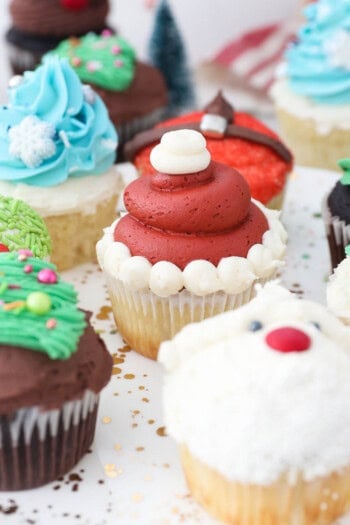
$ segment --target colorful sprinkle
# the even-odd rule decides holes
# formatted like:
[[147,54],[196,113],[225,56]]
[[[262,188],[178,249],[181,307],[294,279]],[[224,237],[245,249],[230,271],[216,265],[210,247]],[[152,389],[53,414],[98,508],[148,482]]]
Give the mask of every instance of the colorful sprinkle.
[[121,53],[121,50],[120,46],[116,45],[113,45],[111,49],[112,53],[112,54],[117,55]]
[[119,59],[115,60],[114,63],[115,67],[117,67],[118,68],[123,66],[123,61]]
[[17,300],[19,301],[14,301],[10,303],[4,304],[3,309],[6,311],[15,310],[13,309],[21,308],[25,307],[26,304],[25,301]]
[[71,63],[73,67],[77,67],[81,66],[82,62],[82,60],[78,57],[73,57],[72,56]]
[[31,264],[26,264],[28,265],[25,265],[24,270],[25,274],[26,272],[27,274],[32,272],[33,270],[33,266]]
[[46,323],[46,328],[50,330],[54,329],[57,325],[57,320],[52,318],[50,319],[48,319]]
[[112,36],[113,34],[111,30],[109,29],[104,29],[101,34],[101,36],[106,37],[106,38]]
[[26,305],[29,311],[35,314],[40,315],[44,315],[50,310],[51,306],[51,299],[49,295],[45,293],[41,292],[33,292],[28,295],[26,302]]
[[86,66],[86,67],[89,72],[94,72],[99,70],[103,67],[101,62],[97,61],[89,61]]
[[45,269],[40,270],[37,276],[37,280],[42,283],[45,284],[56,284],[58,280],[58,279],[57,275],[55,271],[49,268],[45,268]]

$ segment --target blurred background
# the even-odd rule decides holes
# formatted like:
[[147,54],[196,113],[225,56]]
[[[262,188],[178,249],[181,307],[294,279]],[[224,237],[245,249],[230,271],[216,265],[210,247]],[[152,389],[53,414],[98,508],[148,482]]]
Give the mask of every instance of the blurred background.
[[[250,30],[262,25],[289,19],[296,12],[297,0],[271,0],[267,2],[259,0],[169,0],[186,44],[190,64],[197,70],[199,65],[213,57],[232,40],[238,37],[242,32]],[[147,58],[147,45],[153,23],[156,0],[111,0],[112,8],[110,23],[134,45],[141,59]],[[2,37],[0,47],[1,66],[0,85],[0,100],[4,101],[9,72],[4,41]],[[9,25],[8,8],[9,0],[0,0],[0,30],[3,35]]]

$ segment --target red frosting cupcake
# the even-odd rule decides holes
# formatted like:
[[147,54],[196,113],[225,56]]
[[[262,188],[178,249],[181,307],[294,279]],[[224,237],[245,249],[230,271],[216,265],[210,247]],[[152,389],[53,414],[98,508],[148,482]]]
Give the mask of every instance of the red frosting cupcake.
[[284,255],[286,235],[276,212],[269,211],[262,205],[251,201],[249,186],[239,172],[218,162],[212,161],[203,135],[194,130],[179,130],[164,134],[160,144],[153,149],[150,160],[156,172],[149,176],[140,178],[130,184],[125,191],[124,200],[128,213],[110,227],[97,247],[99,262],[105,272],[117,325],[122,335],[135,350],[149,357],[155,358],[161,341],[171,338],[183,325],[237,307],[254,297],[254,284],[272,278]]
[[239,170],[249,184],[252,197],[258,200],[268,207],[280,209],[282,205],[283,193],[287,181],[287,177],[293,166],[292,156],[288,149],[283,145],[276,134],[263,124],[248,114],[235,112],[220,92],[215,99],[201,112],[195,112],[165,121],[152,130],[139,134],[125,146],[125,158],[134,163],[142,175],[155,172],[149,161],[150,151],[165,132],[185,127],[200,131],[206,136],[208,149],[213,159]]

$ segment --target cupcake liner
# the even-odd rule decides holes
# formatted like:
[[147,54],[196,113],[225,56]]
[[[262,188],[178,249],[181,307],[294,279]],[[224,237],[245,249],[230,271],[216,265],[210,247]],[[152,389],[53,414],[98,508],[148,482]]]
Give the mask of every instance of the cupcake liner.
[[181,458],[188,486],[192,494],[212,515],[226,523],[240,525],[330,525],[349,510],[350,504],[350,467],[346,468],[343,472],[335,473],[308,482],[304,480],[301,474],[297,474],[294,483],[289,483],[287,479],[283,478],[268,486],[249,485],[230,481],[213,469],[207,466],[191,454],[186,447],[181,446]]
[[348,225],[338,217],[333,217],[328,206],[328,195],[323,199],[321,210],[326,229],[326,234],[329,246],[332,268],[335,269],[345,257],[345,248],[350,242],[350,225]]
[[206,318],[237,308],[251,300],[256,294],[255,287],[257,283],[263,284],[271,279],[259,279],[243,292],[235,294],[228,294],[222,291],[201,296],[195,295],[184,289],[177,294],[166,297],[159,297],[151,291],[133,291],[122,282],[106,273],[106,279],[116,324],[121,335],[134,350],[143,355],[153,359],[157,359],[158,349],[161,342],[170,339],[182,328],[187,324],[200,321]]
[[20,75],[26,71],[35,69],[36,65],[40,63],[41,58],[44,53],[40,52],[29,51],[21,48],[9,43],[7,43],[6,47],[9,60],[13,73]]
[[0,491],[24,490],[40,486],[50,482],[69,471],[87,451],[93,441],[95,429],[99,395],[87,390],[82,399],[67,402],[59,409],[44,411],[39,407],[24,408],[8,416],[0,416]]
[[123,124],[116,122],[115,123],[116,128],[118,133],[119,144],[122,145],[129,140],[135,135],[140,132],[145,130],[151,128],[163,119],[166,113],[167,107],[162,107],[164,108],[159,108],[146,115],[134,119],[130,121]]

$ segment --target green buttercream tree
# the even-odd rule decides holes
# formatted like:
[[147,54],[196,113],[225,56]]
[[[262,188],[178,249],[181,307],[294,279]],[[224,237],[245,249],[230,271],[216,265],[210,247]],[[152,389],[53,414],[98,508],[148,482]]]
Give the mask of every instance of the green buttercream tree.
[[178,27],[168,3],[167,0],[161,0],[156,11],[154,25],[149,44],[149,55],[151,63],[163,73],[168,88],[169,96],[169,111],[170,115],[175,115],[185,109],[194,106],[195,101],[195,97],[191,74],[187,59],[185,47]]
[[338,164],[344,172],[344,173],[341,179],[340,180],[341,184],[346,185],[350,185],[350,159],[343,159],[338,161]]

